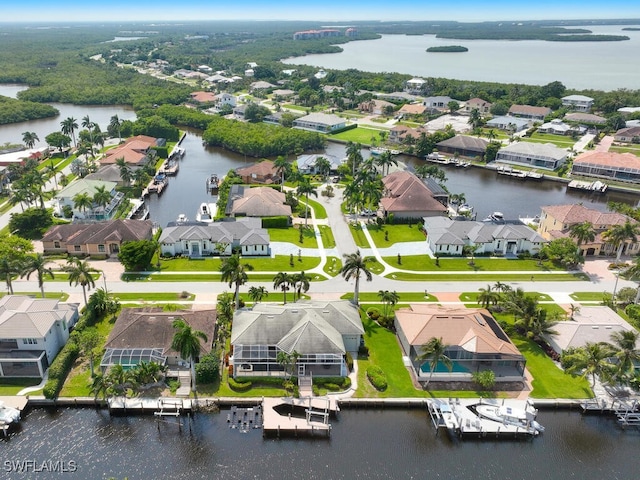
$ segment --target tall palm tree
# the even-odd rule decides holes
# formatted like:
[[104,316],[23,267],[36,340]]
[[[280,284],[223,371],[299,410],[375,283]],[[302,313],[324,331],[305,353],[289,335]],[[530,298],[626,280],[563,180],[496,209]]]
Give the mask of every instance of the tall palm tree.
[[351,165],[352,171],[352,176],[356,177],[355,176],[356,171],[359,167],[363,160],[362,153],[361,154],[362,146],[360,143],[355,143],[350,141],[346,144],[346,148],[347,162]]
[[608,359],[614,354],[612,346],[604,342],[598,343],[587,342],[585,346],[577,349],[563,358],[563,363],[567,365],[566,371],[572,374],[580,372],[583,379],[591,375],[591,388],[595,386],[596,376],[609,377],[611,369],[611,364]]
[[[389,170],[391,165],[397,166],[398,164],[397,160],[393,157],[390,151],[386,150],[376,159],[376,164],[381,167],[381,172],[383,176],[389,174]],[[386,168],[386,173],[384,172]]]
[[300,299],[302,293],[306,293],[310,287],[311,277],[307,275],[302,270],[300,273],[292,275],[295,291],[294,302]]
[[55,186],[55,190],[58,190],[57,169],[57,168],[53,162],[53,160],[52,159],[45,169],[45,171],[50,177],[54,179]]
[[578,253],[582,254],[581,244],[585,243],[589,243],[594,241],[596,234],[593,224],[590,222],[584,222],[572,225],[571,225],[569,229],[569,237],[575,240],[578,248]]
[[634,373],[635,367],[640,361],[640,351],[637,347],[638,341],[640,337],[640,333],[636,330],[620,330],[611,334],[611,338],[615,351],[615,356],[617,360],[617,375],[620,380],[624,380],[627,375]]
[[353,303],[359,306],[359,284],[360,278],[363,274],[368,282],[372,280],[372,272],[367,268],[367,264],[373,261],[373,258],[369,257],[363,258],[359,250],[354,253],[343,255],[344,261],[343,266],[340,271],[343,277],[346,281],[350,281],[353,278],[355,282]]
[[426,384],[427,386],[432,378],[433,374],[439,363],[443,364],[451,371],[453,366],[450,358],[446,354],[446,350],[448,347],[441,338],[431,337],[425,345],[422,346],[422,353],[416,356],[416,361],[421,362],[429,362],[430,374]]
[[79,126],[76,119],[72,117],[68,117],[61,122],[61,130],[63,134],[67,135],[72,137],[74,143],[74,147],[77,147],[77,143],[75,133]]
[[315,171],[319,174],[323,176],[324,182],[331,171],[331,162],[327,158],[323,157],[318,157],[315,162]]
[[22,272],[22,266],[21,262],[15,259],[8,256],[2,256],[0,259],[0,277],[5,280],[9,292],[12,296],[14,292],[12,282],[15,277],[19,276]]
[[119,168],[120,176],[125,186],[129,185],[133,177],[132,171],[129,165],[125,161],[124,157],[116,158],[116,164]]
[[38,136],[35,132],[34,132],[27,131],[22,133],[22,140],[25,145],[28,149],[32,149],[39,140],[40,140]]
[[379,299],[383,302],[384,306],[384,316],[386,320],[389,316],[389,307],[394,305],[399,301],[400,297],[396,291],[383,290],[379,290],[378,295]]
[[93,200],[90,195],[85,192],[80,192],[75,195],[72,199],[74,204],[74,208],[85,213],[87,209],[93,207]]
[[118,135],[119,143],[121,140],[121,122],[118,116],[119,115],[113,115],[110,120],[109,127],[112,131],[117,131]]
[[69,284],[76,286],[80,284],[82,288],[85,306],[87,305],[87,301],[86,290],[95,287],[95,281],[91,273],[97,272],[97,270],[91,267],[88,260],[82,260],[76,257],[69,258],[65,267],[65,271],[67,271],[69,275]]
[[39,288],[40,288],[42,298],[45,298],[44,283],[45,275],[54,280],[55,276],[51,268],[47,267],[48,261],[41,252],[34,255],[27,255],[23,268],[22,276],[26,276],[27,281],[32,273],[36,273]]
[[640,235],[640,224],[631,222],[629,219],[624,224],[616,225],[612,227],[603,234],[603,238],[617,248],[616,259],[619,263],[626,242],[637,243],[637,236]]
[[240,286],[245,284],[248,280],[248,276],[247,272],[253,270],[253,266],[247,263],[242,262],[239,254],[234,254],[223,260],[220,266],[221,277],[221,281],[228,282],[229,287],[235,284],[235,292],[234,296],[235,302],[235,308],[239,309],[240,297],[239,293],[240,289]]
[[[620,272],[622,276],[630,280],[635,281],[640,281],[640,256],[636,256],[633,260],[633,264]],[[637,305],[640,300],[640,283],[639,283],[634,301]]]
[[306,201],[305,204],[305,228],[308,224],[309,198],[310,193],[316,197],[318,196],[316,188],[311,184],[310,180],[306,176],[304,178],[299,184],[297,188],[296,193],[298,197],[305,196]]
[[96,206],[104,208],[111,202],[112,198],[111,193],[107,191],[106,186],[102,185],[96,187],[93,198],[93,202]]
[[492,305],[497,305],[500,298],[500,294],[492,289],[491,285],[487,285],[487,288],[479,288],[479,293],[477,297],[477,303],[483,308],[488,309]]
[[274,166],[276,169],[276,171],[281,180],[281,192],[283,192],[284,187],[285,177],[290,171],[291,166],[286,157],[282,156],[278,156],[274,162]]
[[254,305],[260,302],[264,298],[268,296],[268,290],[263,286],[255,287],[257,286],[253,286],[249,288],[248,294],[249,298],[253,301]]
[[199,330],[195,330],[183,319],[177,319],[172,323],[173,327],[176,331],[173,338],[171,348],[178,352],[182,358],[190,361],[191,375],[191,388],[194,393],[196,390],[196,379],[195,362],[202,349],[201,341],[207,343],[207,337],[205,333]]
[[285,305],[287,302],[287,292],[290,288],[290,287],[294,285],[294,278],[289,274],[285,272],[278,272],[274,277],[273,289],[281,289],[283,293],[284,303]]
[[86,115],[82,120],[82,124],[81,122],[82,127],[88,130],[90,138],[90,142],[93,147],[94,142],[93,139],[94,122],[91,121],[89,115]]

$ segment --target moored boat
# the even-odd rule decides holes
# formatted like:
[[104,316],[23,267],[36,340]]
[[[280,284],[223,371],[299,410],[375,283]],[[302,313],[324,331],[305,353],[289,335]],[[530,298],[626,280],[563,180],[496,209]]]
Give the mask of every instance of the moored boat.
[[217,175],[218,174],[211,174],[209,178],[206,181],[206,186],[207,190],[210,194],[215,195],[218,193],[220,181]]
[[0,400],[0,425],[9,425],[13,423],[16,423],[20,421],[20,412],[18,409],[7,406]]
[[510,425],[527,429],[531,429],[537,433],[544,432],[544,427],[536,421],[537,410],[528,403],[522,408],[511,405],[500,405],[479,403],[471,407],[476,413],[480,417],[506,425]]
[[215,204],[213,204],[202,202],[200,206],[196,215],[196,221],[200,222],[209,223],[213,222],[215,209]]

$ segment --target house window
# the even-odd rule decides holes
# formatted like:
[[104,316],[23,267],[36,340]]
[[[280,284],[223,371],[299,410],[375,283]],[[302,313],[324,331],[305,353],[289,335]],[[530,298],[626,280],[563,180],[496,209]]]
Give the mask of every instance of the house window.
[[100,244],[99,246],[98,244],[98,252],[101,253],[105,253],[105,246],[104,244]]
[[75,252],[79,252],[81,251],[81,247],[78,245],[74,245],[74,250]]
[[23,344],[35,345],[38,343],[37,340],[38,339],[30,338],[27,338],[23,339]]
[[60,248],[60,243],[59,241],[55,241],[54,244],[54,248]]

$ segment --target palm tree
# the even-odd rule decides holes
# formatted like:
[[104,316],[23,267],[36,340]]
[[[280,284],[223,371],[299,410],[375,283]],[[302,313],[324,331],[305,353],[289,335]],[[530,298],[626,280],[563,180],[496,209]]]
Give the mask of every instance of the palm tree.
[[496,291],[492,290],[491,285],[487,285],[486,289],[482,288],[479,289],[479,293],[477,297],[477,303],[483,308],[488,309],[492,305],[497,305],[500,298],[500,294]]
[[92,384],[90,390],[94,395],[94,399],[97,399],[100,395],[104,400],[111,392],[111,385],[109,380],[109,376],[99,373],[93,377]]
[[111,202],[112,198],[111,193],[106,190],[106,186],[102,185],[95,188],[95,192],[93,198],[93,202],[96,206],[104,208]]
[[285,179],[285,175],[289,173],[291,167],[286,157],[282,156],[278,156],[274,162],[274,166],[276,169],[276,171],[281,180],[281,192],[283,192]]
[[196,379],[195,362],[201,351],[202,347],[201,341],[207,343],[207,337],[205,333],[198,330],[194,330],[184,319],[175,319],[172,325],[176,331],[173,338],[171,348],[179,353],[182,358],[190,361],[191,373],[191,388],[194,393],[196,390]]
[[72,117],[69,117],[61,122],[61,130],[63,134],[68,135],[72,137],[74,143],[74,147],[77,147],[75,132],[79,127],[76,119]]
[[628,220],[623,224],[614,226],[605,232],[603,234],[603,238],[617,248],[616,259],[619,263],[622,252],[623,252],[625,244],[629,241],[632,243],[637,243],[637,237],[640,233],[640,224],[634,223]]
[[129,165],[125,161],[124,157],[116,158],[116,164],[119,168],[120,176],[125,186],[129,185],[133,177],[132,171]]
[[331,162],[327,158],[323,157],[318,157],[315,162],[315,171],[319,174],[323,176],[325,182],[331,170]]
[[110,130],[117,131],[118,133],[119,143],[121,140],[121,122],[118,116],[119,115],[113,115],[110,120],[109,127]]
[[594,227],[592,223],[588,222],[583,222],[577,224],[571,225],[569,229],[569,237],[575,240],[578,248],[578,253],[582,255],[582,249],[579,247],[584,243],[589,243],[594,241],[596,235]]
[[539,342],[545,337],[558,334],[558,332],[552,328],[559,323],[553,318],[548,316],[547,311],[541,308],[539,308],[534,316],[529,323],[526,333],[527,337]]
[[85,192],[81,192],[76,194],[73,198],[74,208],[81,211],[85,213],[87,209],[93,207],[93,199]]
[[394,305],[399,301],[400,297],[396,291],[382,290],[378,290],[378,296],[384,305],[384,316],[386,320],[389,316],[389,307]]
[[598,343],[587,342],[585,346],[577,349],[563,358],[563,363],[567,365],[566,371],[572,374],[578,372],[582,372],[582,379],[590,375],[592,379],[591,387],[595,387],[596,376],[601,376],[605,377],[609,375],[611,369],[611,365],[608,359],[614,354],[612,346],[604,342]]
[[450,372],[453,366],[450,358],[446,354],[446,350],[448,347],[441,338],[431,337],[426,344],[422,346],[422,353],[416,357],[416,361],[421,362],[429,361],[430,374],[426,384],[427,386],[431,380],[433,374],[439,363],[444,364]]
[[278,272],[274,277],[273,289],[281,289],[283,293],[284,300],[284,304],[288,303],[286,297],[288,291],[290,287],[294,285],[294,278],[289,274],[285,272]]
[[248,292],[249,298],[253,301],[254,305],[260,302],[264,298],[268,296],[268,290],[263,286],[256,287],[256,286],[250,287]]
[[45,276],[47,276],[54,280],[55,277],[52,269],[46,266],[49,262],[42,253],[37,253],[36,255],[27,255],[23,269],[22,276],[26,276],[27,281],[32,273],[36,273],[37,275],[38,285],[40,289],[42,298],[45,298],[44,283]]
[[54,179],[55,186],[55,190],[58,190],[57,172],[57,168],[54,164],[52,159],[45,169],[45,172],[51,176],[49,177]]
[[360,165],[363,159],[361,151],[363,146],[359,143],[354,143],[350,141],[346,145],[347,162],[351,165],[352,171],[352,176],[356,177],[355,176],[356,171]]
[[309,199],[309,195],[312,194],[316,197],[318,196],[316,188],[311,184],[310,180],[306,177],[299,183],[296,192],[297,196],[300,197],[304,195],[306,200],[305,205],[305,228],[308,224]]
[[281,350],[277,354],[276,359],[277,363],[283,367],[285,373],[285,377],[287,374],[289,378],[293,375],[297,361],[301,356],[301,354],[294,350],[291,354]]
[[615,350],[615,356],[617,360],[617,375],[619,379],[624,380],[627,375],[634,373],[635,365],[640,362],[640,351],[637,347],[638,341],[640,337],[640,333],[635,330],[620,330],[611,334],[611,338],[613,342]]
[[397,160],[393,157],[390,151],[386,150],[376,159],[376,164],[381,167],[381,172],[384,177],[385,173],[385,166],[386,168],[386,175],[388,175],[389,171],[391,165],[397,166],[398,164]]
[[293,275],[293,283],[295,291],[294,302],[300,299],[302,293],[306,293],[310,287],[311,276],[306,275],[304,271],[300,271],[302,272]]
[[32,149],[39,140],[40,140],[38,136],[35,132],[31,132],[27,131],[22,133],[22,140],[25,145],[28,149]]
[[369,257],[363,258],[359,250],[354,253],[343,255],[344,263],[340,272],[345,280],[349,281],[353,278],[355,282],[353,303],[359,306],[359,283],[361,275],[364,275],[367,281],[372,281],[372,272],[367,267],[367,263],[373,262],[373,258]]
[[445,172],[439,167],[435,165],[422,164],[415,168],[415,173],[417,177],[424,178],[430,177],[437,180],[441,183],[446,182],[447,178]]
[[95,280],[91,274],[98,271],[92,268],[87,260],[81,260],[75,256],[68,259],[65,269],[69,275],[69,284],[76,286],[80,284],[82,288],[85,305],[87,305],[87,299],[86,292],[87,288],[90,289],[95,287]]
[[234,254],[223,260],[220,266],[221,277],[221,281],[228,282],[229,287],[235,284],[235,292],[234,296],[235,302],[235,308],[238,309],[240,302],[240,286],[245,284],[248,280],[248,276],[247,272],[253,270],[253,266],[247,263],[242,263],[241,259],[239,254]]
[[505,293],[512,290],[512,288],[507,284],[497,281],[493,286],[493,290],[500,293]]
[[468,124],[470,124],[474,130],[480,127],[480,126],[482,122],[482,118],[478,108],[473,108],[470,112],[468,122]]
[[21,262],[15,259],[11,258],[7,256],[2,256],[0,259],[0,276],[5,280],[9,293],[9,294],[13,295],[13,287],[12,283],[13,279],[21,274],[22,270],[22,266]]
[[[626,278],[633,281],[640,281],[640,256],[638,256],[633,259],[632,265],[628,267],[621,272],[621,275]],[[634,301],[637,305],[640,300],[640,283],[639,283]]]
[[90,142],[92,146],[93,146],[94,142],[93,137],[93,131],[95,124],[90,119],[89,115],[86,115],[82,120],[82,124],[81,122],[82,127],[88,130],[90,138]]

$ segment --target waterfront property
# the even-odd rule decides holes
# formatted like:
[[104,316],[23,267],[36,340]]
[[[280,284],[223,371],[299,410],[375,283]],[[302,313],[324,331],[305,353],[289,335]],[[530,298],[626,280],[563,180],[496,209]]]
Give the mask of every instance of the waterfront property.
[[231,335],[233,354],[229,361],[234,376],[286,376],[292,373],[290,368],[278,360],[278,353],[298,356],[293,374],[299,377],[310,376],[346,376],[348,372],[346,357],[347,352],[355,356],[358,350],[364,330],[357,307],[347,301],[313,301],[279,305],[258,303],[251,309],[241,309],[235,312]]
[[241,178],[244,183],[269,184],[275,183],[280,180],[276,168],[272,160],[263,160],[246,167],[237,168],[236,172]]
[[580,126],[573,126],[565,123],[560,119],[554,119],[550,122],[545,123],[538,127],[537,132],[542,133],[558,135],[583,135],[586,131],[586,127]]
[[330,165],[330,170],[328,173],[332,174],[336,173],[338,168],[345,162],[334,155],[326,154],[309,154],[307,155],[302,155],[298,156],[296,162],[299,172],[303,174],[316,174],[320,173],[317,168],[316,163],[319,158],[323,158],[329,161]]
[[[108,182],[97,180],[90,180],[83,178],[75,181],[65,187],[56,194],[54,210],[58,215],[62,216],[66,208],[70,208],[73,213],[73,218],[85,221],[98,221],[111,219],[124,198],[124,194],[116,190],[117,182]],[[109,202],[105,205],[93,202],[94,195],[103,188],[111,197]],[[87,195],[92,202],[91,207],[77,205],[76,198]]]
[[[493,370],[497,382],[523,381],[526,360],[487,309],[433,306],[425,304],[413,304],[408,307],[397,310],[395,317],[395,326],[400,343],[404,353],[407,357],[416,376],[419,381],[428,381],[431,377],[435,381],[472,381],[472,374],[486,370]],[[452,362],[451,372],[440,361],[431,376],[430,361],[418,360],[424,348],[431,338],[441,338],[445,346],[445,354]]]
[[176,331],[172,323],[178,319],[182,319],[195,330],[203,332],[207,336],[207,341],[200,340],[201,354],[207,354],[211,352],[215,332],[217,315],[215,310],[183,310],[168,312],[156,307],[146,307],[144,308],[123,308],[114,325],[107,339],[105,346],[105,353],[101,361],[100,366],[103,371],[115,365],[120,365],[126,369],[134,367],[143,362],[154,362],[164,366],[186,366],[190,359],[182,359],[177,351],[173,350],[171,346]]
[[525,142],[516,142],[500,149],[496,157],[496,162],[520,165],[551,170],[555,170],[564,164],[567,160],[568,152],[549,143],[542,144]]
[[[100,167],[96,172],[86,175],[83,179],[95,181],[110,182],[115,182],[119,186],[127,186],[122,178],[119,165],[114,164],[109,164]],[[131,167],[131,171],[132,173],[142,167]]]
[[428,133],[426,128],[422,127],[411,128],[405,125],[396,125],[389,130],[388,142],[393,143],[405,143],[410,139],[417,140],[423,133],[426,134]]
[[330,133],[345,128],[346,124],[346,120],[336,115],[317,112],[298,118],[293,121],[293,127],[306,130],[323,133]]
[[49,155],[49,147],[42,147],[40,148],[28,149],[24,150],[10,151],[0,154],[0,166],[19,165],[23,165],[27,160],[31,159],[40,160]]
[[391,214],[396,218],[404,219],[407,218],[418,219],[423,217],[442,216],[446,214],[447,209],[441,202],[434,198],[434,194],[425,183],[418,176],[406,171],[398,171],[385,176],[382,180],[384,187],[383,197],[380,202],[384,215],[387,216]]
[[606,124],[607,120],[606,118],[591,113],[575,112],[573,113],[565,114],[564,120],[567,121],[583,124],[594,125],[601,125]]
[[492,104],[485,100],[476,97],[466,101],[464,107],[463,106],[464,113],[470,114],[472,110],[476,110],[482,115],[489,115]]
[[122,245],[129,241],[150,240],[153,236],[153,223],[147,220],[118,219],[108,221],[83,224],[64,224],[52,226],[45,234],[42,240],[44,253],[66,253],[70,255],[82,255],[109,256],[118,254]]
[[42,378],[46,370],[60,350],[67,342],[72,328],[78,320],[78,306],[74,304],[63,304],[53,299],[37,299],[26,296],[16,295],[8,295],[0,299],[0,377],[21,377]]
[[[570,237],[570,230],[573,225],[581,224],[587,222],[593,225],[595,236],[593,241],[583,242],[580,246],[581,254],[585,256],[612,255],[616,254],[616,247],[603,238],[603,234],[611,228],[623,224],[628,221],[635,222],[627,216],[613,212],[602,212],[598,210],[588,208],[580,204],[569,204],[563,205],[543,206],[538,231],[546,240]],[[623,252],[629,255],[634,255],[640,252],[640,243],[628,240],[624,242]]]
[[[619,315],[607,306],[581,306],[579,310],[573,313],[570,321],[558,322],[552,329],[558,333],[551,335],[545,335],[545,339],[554,350],[559,354],[568,349],[583,347],[588,343],[612,342],[611,335],[616,332],[633,331],[633,327]],[[636,343],[636,348],[640,348],[640,340]]]
[[142,166],[154,160],[157,155],[153,147],[161,147],[166,145],[166,140],[161,138],[156,138],[143,135],[139,135],[127,139],[124,144],[112,149],[108,150],[100,160],[101,165],[113,164],[117,163],[118,159],[124,159],[125,163],[131,166]]
[[216,222],[207,224],[195,223],[182,223],[168,226],[163,230],[159,240],[162,255],[167,256],[185,255],[189,257],[198,257],[210,255],[230,255],[234,251],[239,251],[243,255],[270,255],[270,241],[268,231],[262,228],[260,218],[245,217],[229,221]]
[[251,188],[240,185],[233,185],[230,191],[225,213],[228,216],[266,217],[277,216],[285,216],[290,217],[292,213],[290,206],[285,204],[285,194],[269,187],[259,187]]
[[488,142],[485,140],[480,138],[462,135],[456,135],[456,136],[438,143],[436,145],[439,152],[447,153],[453,155],[459,155],[463,157],[474,158],[483,158]]
[[426,80],[419,78],[413,78],[409,80],[405,81],[404,92],[414,95],[418,95],[422,94],[424,89],[427,84]]
[[509,108],[508,115],[510,116],[529,119],[535,121],[542,121],[547,115],[551,114],[552,110],[548,107],[541,107],[526,105],[519,105],[515,104]]
[[519,132],[528,128],[531,122],[528,120],[510,116],[498,116],[493,118],[486,122],[486,128],[495,128],[506,131],[514,133]]
[[562,106],[567,107],[572,110],[583,112],[589,112],[593,106],[594,100],[593,98],[582,95],[569,95],[562,98]]
[[640,183],[640,157],[630,153],[588,151],[579,155],[574,159],[572,169],[572,174],[580,175],[632,183]]
[[529,227],[519,222],[510,222],[500,221],[499,223],[462,220],[455,220],[445,217],[427,217],[423,219],[429,247],[434,254],[455,255],[463,255],[466,247],[472,248],[475,254],[489,254],[514,257],[521,253],[528,252],[533,254],[538,253],[546,241],[545,239]]

